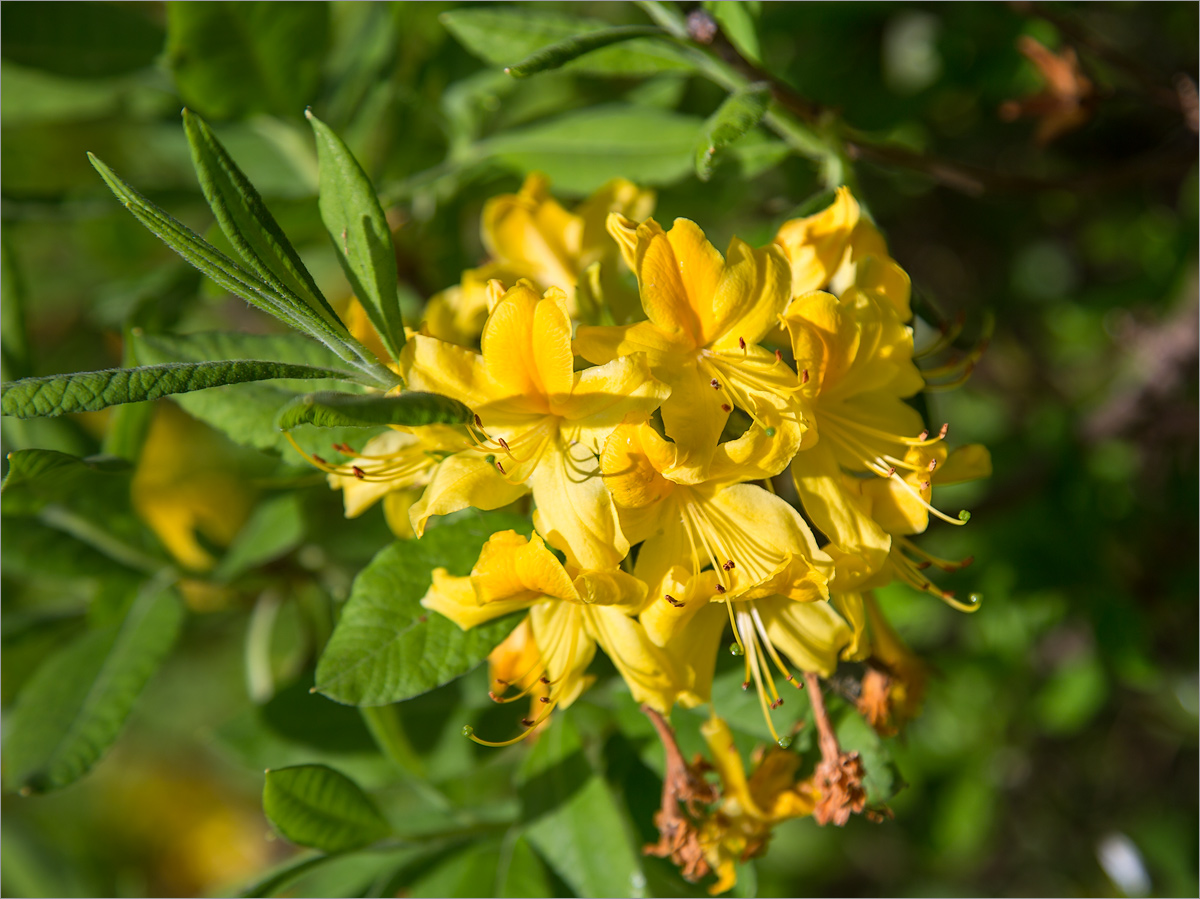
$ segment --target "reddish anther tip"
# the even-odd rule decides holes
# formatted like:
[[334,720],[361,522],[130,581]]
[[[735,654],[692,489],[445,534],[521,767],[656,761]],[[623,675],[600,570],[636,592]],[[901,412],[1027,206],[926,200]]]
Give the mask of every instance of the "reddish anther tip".
[[926,560],[914,564],[918,570],[924,570],[930,567],[931,561]]
[[744,681],[741,686],[742,690],[744,691],[749,690],[748,689],[750,685],[750,681]]
[[886,475],[887,479],[895,475],[896,471],[895,467],[890,467]]
[[738,340],[740,349],[746,350],[747,346],[746,342],[744,338],[739,336]]
[[807,369],[803,369],[800,376],[800,384],[807,384],[810,379],[809,373]]
[[732,411],[732,406],[726,403],[722,403],[721,406],[722,411],[728,413]]
[[927,491],[931,489],[931,483],[929,480],[921,481],[920,488],[923,491]]
[[775,357],[777,362],[782,362],[782,350],[777,348],[775,351]]
[[318,455],[314,453],[312,457],[315,462],[321,465],[327,464],[325,459]]
[[352,470],[354,477],[360,480],[365,479],[365,472],[358,466],[352,466]]
[[522,718],[521,721],[522,726],[528,728],[533,726],[535,720],[528,718]]
[[550,678],[546,675],[544,675],[538,679],[542,684],[546,685],[550,685]]
[[499,698],[496,693],[492,691],[488,691],[488,697],[495,702],[501,702],[500,696]]
[[716,585],[716,590],[718,594],[723,594],[727,591],[725,587],[718,582]]
[[719,389],[720,385],[717,379],[713,378],[710,382],[710,386],[714,389]]
[[928,465],[928,470],[931,472],[935,470],[938,464],[938,460],[935,458],[931,459]]
[[504,438],[498,438],[497,440],[499,444],[506,452],[510,450],[509,446]]
[[939,435],[939,439],[944,439],[948,432],[949,422],[942,424]]
[[729,571],[735,568],[735,564],[733,560],[728,560],[722,564],[722,570]]
[[943,591],[942,595],[946,598],[952,599],[955,598],[955,591],[951,590],[949,591]]
[[674,607],[679,608],[683,607],[686,604],[676,599],[672,596],[668,594],[664,594],[664,597],[667,602]]
[[549,697],[546,697],[542,696],[544,697],[539,697],[539,701],[542,703],[549,703],[550,701]]
[[496,461],[494,464],[497,470],[502,474],[504,474],[505,470],[500,462]]
[[927,439],[929,435],[928,429],[921,431],[917,438],[919,441],[923,441]]
[[963,559],[960,563],[960,568],[965,568],[971,565],[974,561],[973,554]]
[[474,414],[474,421],[477,427],[482,427],[482,422],[481,418],[478,414]]

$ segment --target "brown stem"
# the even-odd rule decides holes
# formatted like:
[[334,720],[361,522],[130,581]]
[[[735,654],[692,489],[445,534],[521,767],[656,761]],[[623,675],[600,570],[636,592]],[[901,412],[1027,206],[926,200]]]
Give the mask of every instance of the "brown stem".
[[805,671],[804,677],[813,711],[816,725],[818,730],[819,746],[824,760],[836,762],[840,755],[840,747],[832,728],[824,702],[819,680],[815,673]]

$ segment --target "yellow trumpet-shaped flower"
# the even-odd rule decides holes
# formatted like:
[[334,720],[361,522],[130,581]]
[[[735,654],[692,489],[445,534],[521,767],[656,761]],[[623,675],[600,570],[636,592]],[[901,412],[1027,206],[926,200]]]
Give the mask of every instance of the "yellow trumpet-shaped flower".
[[687,219],[677,219],[668,233],[652,219],[639,224],[615,213],[609,217],[609,229],[638,278],[646,321],[624,326],[579,328],[576,337],[575,351],[591,362],[602,363],[636,352],[645,353],[655,376],[671,386],[671,394],[661,407],[664,425],[681,450],[677,466],[691,470],[691,477],[702,478],[733,407],[742,409],[789,454],[795,451],[805,427],[796,374],[778,356],[757,344],[774,327],[789,295],[789,267],[778,247],[756,250],[734,237],[725,258],[708,242],[700,228]]
[[[611,211],[641,218],[651,214],[655,195],[622,178],[608,182],[570,213],[549,194],[549,183],[543,174],[531,173],[518,193],[494,197],[485,204],[482,219],[482,239],[491,261],[481,267],[464,272],[460,284],[432,297],[426,309],[425,322],[428,334],[467,346],[479,336],[488,313],[487,285],[493,278],[510,285],[521,279],[529,280],[538,291],[558,287],[565,292],[568,311],[573,319],[581,316],[577,286],[597,263],[601,293],[619,321],[626,319],[631,301],[624,298],[617,271],[619,260],[617,248],[605,232],[605,219]],[[597,310],[586,310],[593,319]]]
[[638,579],[619,570],[597,571],[563,565],[537,534],[528,539],[510,530],[492,535],[468,577],[452,577],[443,569],[434,570],[432,585],[421,604],[448,617],[464,630],[514,611],[529,609],[527,635],[505,647],[504,654],[496,656],[493,674],[503,671],[501,687],[519,686],[519,694],[505,698],[499,690],[492,697],[498,701],[518,699],[538,689],[545,711],[535,719],[525,719],[530,729],[557,707],[568,707],[592,681],[585,673],[599,643],[623,676],[636,699],[665,711],[674,703],[678,683],[666,653],[651,642],[633,616],[644,602],[645,586]]
[[613,503],[600,475],[597,458],[605,437],[627,414],[652,412],[667,394],[668,388],[652,377],[643,355],[626,356],[579,372],[574,372],[570,320],[563,291],[552,288],[542,298],[524,281],[506,292],[493,282],[494,306],[483,332],[481,353],[418,334],[407,343],[401,365],[412,387],[453,397],[476,411],[476,447],[448,456],[435,468],[421,500],[412,507],[411,518],[418,536],[429,518],[471,506],[487,510],[506,505],[531,489],[537,509],[533,517],[539,530],[563,548],[572,564],[589,570],[615,567],[626,555],[630,546],[621,530]]
[[851,589],[881,568],[892,546],[889,533],[852,495],[841,472],[886,479],[915,467],[906,457],[909,448],[935,444],[941,436],[929,440],[919,414],[903,400],[919,391],[924,383],[912,359],[912,334],[890,303],[856,287],[849,287],[839,298],[825,292],[813,292],[792,300],[784,316],[817,436],[816,444],[801,450],[792,463],[792,473],[804,508],[816,526],[830,538],[838,564],[837,589]]

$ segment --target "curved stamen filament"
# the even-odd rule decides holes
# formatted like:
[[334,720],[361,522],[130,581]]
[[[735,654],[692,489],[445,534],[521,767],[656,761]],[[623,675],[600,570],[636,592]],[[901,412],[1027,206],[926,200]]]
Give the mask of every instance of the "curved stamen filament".
[[801,682],[794,677],[782,660],[770,639],[755,603],[752,600],[749,604],[751,615],[764,644],[772,660],[788,682],[793,684],[797,689],[801,689]]
[[973,613],[981,607],[974,593],[969,598],[969,602],[965,603],[955,598],[955,594],[951,591],[945,591],[936,586],[932,581],[922,575],[913,562],[900,553],[892,553],[889,558],[895,570],[901,579],[916,589],[931,593],[953,608],[966,613]]
[[289,432],[285,432],[285,437],[302,457],[313,466],[328,474],[370,482],[382,482],[399,480],[432,465],[437,461],[415,446],[406,448],[394,454],[377,456],[358,456],[359,459],[374,459],[383,460],[383,464],[364,467],[354,464],[331,464],[319,455],[309,453],[302,449]]
[[[739,626],[734,630],[740,630],[744,641],[747,646],[747,654],[748,666],[755,682],[760,704],[766,724],[773,738],[777,743],[781,742],[770,715],[770,710],[775,706],[774,702],[768,703],[766,690],[760,665],[761,647],[755,633],[753,623],[749,615],[744,611],[739,610],[736,614]],[[774,697],[778,698],[777,692]]]
[[926,358],[939,352],[947,347],[956,340],[961,333],[965,324],[966,318],[965,313],[960,310],[951,324],[941,326],[939,335],[929,346],[913,353],[913,359],[919,359]]
[[500,748],[517,744],[525,739],[536,730],[538,726],[548,718],[556,706],[556,702],[551,700],[546,710],[537,718],[529,721],[524,731],[517,736],[505,741],[489,741],[475,735],[472,729],[464,728],[464,732],[474,743],[493,748]]
[[906,537],[893,538],[905,551],[918,557],[924,561],[916,563],[917,569],[923,569],[931,565],[950,573],[964,569],[973,563],[975,557],[969,556],[957,562],[941,558],[933,555],[921,548],[910,539]]
[[937,437],[922,437],[912,438],[894,434],[866,425],[851,418],[847,418],[822,408],[819,413],[819,421],[831,421],[846,429],[859,431],[869,436],[879,438],[902,445],[910,447],[922,447],[935,444],[944,439],[949,427],[944,424]]

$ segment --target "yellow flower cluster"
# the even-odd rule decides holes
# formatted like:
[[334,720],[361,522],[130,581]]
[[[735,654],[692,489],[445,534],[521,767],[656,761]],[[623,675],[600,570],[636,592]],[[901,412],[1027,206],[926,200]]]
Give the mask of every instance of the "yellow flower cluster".
[[[734,238],[723,256],[693,222],[678,218],[668,231],[648,216],[654,197],[623,180],[607,185],[572,213],[549,196],[544,179],[532,175],[519,194],[492,199],[484,212],[484,238],[493,260],[432,300],[424,327],[411,336],[397,364],[409,387],[454,397],[475,411],[474,426],[395,429],[372,441],[346,465],[325,466],[351,517],[388,495],[390,520],[420,536],[430,518],[468,508],[495,510],[532,496],[533,537],[503,531],[490,538],[468,578],[437,572],[423,603],[465,628],[525,608],[526,620],[491,656],[496,699],[533,696],[527,731],[581,695],[597,644],[608,655],[638,701],[660,712],[708,702],[715,662],[727,625],[775,739],[771,710],[783,704],[778,678],[800,687],[807,675],[829,676],[841,660],[876,659],[879,676],[863,690],[863,712],[881,730],[913,711],[922,676],[866,592],[898,578],[958,605],[922,573],[932,564],[950,570],[962,565],[931,557],[911,541],[935,517],[961,525],[931,505],[934,485],[987,476],[991,460],[979,445],[947,452],[942,430],[931,435],[908,399],[927,385],[914,359],[909,280],[846,188],[818,215],[787,222],[765,249]],[[726,814],[749,844],[766,838],[743,820],[755,808],[763,822],[813,811],[821,791],[796,792],[786,763],[774,761],[769,780],[784,782],[768,806],[744,784],[726,795]],[[709,840],[709,869],[730,872],[722,839]],[[739,779],[728,760],[721,777]]]

